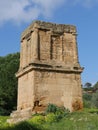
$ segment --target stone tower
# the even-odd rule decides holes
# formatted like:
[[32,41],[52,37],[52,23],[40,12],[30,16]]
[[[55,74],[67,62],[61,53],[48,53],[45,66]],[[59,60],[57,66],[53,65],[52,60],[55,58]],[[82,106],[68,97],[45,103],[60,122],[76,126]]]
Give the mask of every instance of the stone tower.
[[20,62],[20,65],[19,70],[16,75],[18,79],[18,96],[17,111],[21,111],[30,108],[32,112],[33,111],[39,112],[44,110],[49,103],[55,104],[58,106],[64,106],[72,111],[74,110],[74,103],[78,103],[79,108],[81,108],[82,102],[81,78],[81,73],[83,70],[83,68],[81,68],[78,60],[77,41],[76,37],[77,37],[76,27],[72,25],[58,24],[51,23],[47,22],[35,21],[22,33],[21,40]]
[[36,107],[43,108],[47,106],[47,104],[51,103],[55,104],[59,106],[64,106],[72,111],[73,110],[72,105],[73,104],[75,100],[80,100],[78,101],[82,102],[81,81],[81,79],[80,75],[82,71],[82,69],[80,66],[78,59],[77,45],[76,36],[77,36],[76,27],[71,25],[57,24],[50,23],[38,21],[34,21],[22,34],[21,41],[20,62],[20,67],[18,72],[16,75],[18,78],[18,102],[17,109],[20,110],[27,108],[32,108],[32,111]]

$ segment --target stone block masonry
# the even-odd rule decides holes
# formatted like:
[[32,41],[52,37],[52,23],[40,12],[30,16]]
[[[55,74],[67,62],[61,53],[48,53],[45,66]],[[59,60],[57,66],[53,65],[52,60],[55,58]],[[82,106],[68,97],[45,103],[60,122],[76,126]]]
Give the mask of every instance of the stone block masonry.
[[39,21],[35,21],[22,33],[21,40],[20,62],[20,65],[19,70],[16,75],[18,79],[18,98],[17,109],[18,113],[24,110],[30,109],[32,114],[32,112],[43,112],[49,103],[55,104],[58,106],[63,106],[67,108],[71,111],[73,111],[77,108],[74,108],[78,106],[77,110],[82,108],[82,100],[81,79],[81,73],[83,70],[79,63],[78,55],[77,42],[77,34],[76,27],[72,25],[60,24]]

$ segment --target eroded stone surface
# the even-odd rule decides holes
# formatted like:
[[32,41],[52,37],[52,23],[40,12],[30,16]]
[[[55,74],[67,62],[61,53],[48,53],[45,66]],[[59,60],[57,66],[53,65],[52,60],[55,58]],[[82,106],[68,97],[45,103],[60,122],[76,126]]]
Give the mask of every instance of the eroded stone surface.
[[32,111],[29,107],[28,109],[26,109],[19,111],[18,110],[11,113],[10,117],[12,117],[6,121],[9,123],[17,123],[21,121],[24,121],[32,117]]
[[44,111],[44,110],[49,103],[51,103],[55,104],[59,106],[64,106],[72,111],[74,110],[73,104],[77,102],[77,99],[80,104],[82,107],[82,101],[81,80],[81,75],[80,75],[83,70],[83,68],[81,68],[78,60],[77,43],[76,37],[77,35],[76,27],[72,25],[58,24],[43,22],[39,21],[35,21],[22,33],[21,40],[20,62],[20,65],[19,70],[16,75],[18,78],[18,98],[17,111],[25,110],[25,109],[29,108],[33,111],[37,112]]

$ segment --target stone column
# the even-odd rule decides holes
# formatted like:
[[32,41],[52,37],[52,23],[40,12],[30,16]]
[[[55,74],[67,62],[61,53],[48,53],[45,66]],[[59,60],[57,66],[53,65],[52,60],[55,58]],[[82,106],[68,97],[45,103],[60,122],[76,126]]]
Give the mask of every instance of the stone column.
[[31,55],[32,57],[33,62],[34,60],[38,60],[38,45],[39,47],[38,43],[39,41],[38,30],[39,29],[35,28],[33,33],[31,35],[31,42],[32,46],[31,44],[32,49],[31,53],[32,53]]

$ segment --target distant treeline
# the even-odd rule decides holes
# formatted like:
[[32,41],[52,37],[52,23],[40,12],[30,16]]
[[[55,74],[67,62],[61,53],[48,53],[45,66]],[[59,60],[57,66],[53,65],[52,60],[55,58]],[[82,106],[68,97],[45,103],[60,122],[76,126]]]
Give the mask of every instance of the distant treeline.
[[14,53],[16,54],[10,54],[6,56],[2,57],[0,57],[0,115],[9,115],[12,110],[16,109],[17,101],[17,77],[16,79],[15,74],[18,70],[19,66],[19,58],[20,54],[18,53]]

